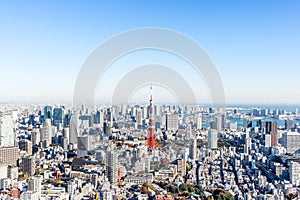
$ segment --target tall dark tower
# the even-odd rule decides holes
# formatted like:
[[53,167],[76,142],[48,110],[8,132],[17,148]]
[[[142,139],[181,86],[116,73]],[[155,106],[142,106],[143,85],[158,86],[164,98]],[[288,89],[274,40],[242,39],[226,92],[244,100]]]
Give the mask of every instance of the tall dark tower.
[[272,148],[273,146],[277,146],[278,144],[278,139],[277,126],[277,122],[273,121],[267,121],[266,124],[266,134],[270,134],[271,136],[271,144]]
[[146,146],[151,147],[149,148],[155,149],[157,146],[157,144],[155,132],[155,125],[153,117],[154,107],[153,109],[152,90],[152,85],[150,88],[151,93],[150,96],[149,114],[149,118],[148,131],[146,143]]
[[44,117],[45,119],[49,118],[52,119],[52,107],[50,106],[45,106],[44,109]]

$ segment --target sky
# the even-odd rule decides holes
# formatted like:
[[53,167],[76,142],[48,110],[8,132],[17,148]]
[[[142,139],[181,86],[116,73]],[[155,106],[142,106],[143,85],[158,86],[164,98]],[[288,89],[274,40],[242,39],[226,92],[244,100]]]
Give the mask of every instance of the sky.
[[[180,32],[191,38],[203,47],[214,63],[222,79],[225,90],[226,103],[266,103],[270,104],[287,103],[299,104],[300,98],[300,55],[300,1],[293,0],[211,1],[126,1],[31,1],[0,1],[0,102],[15,101],[47,101],[52,102],[71,101],[76,78],[82,65],[89,55],[100,44],[118,33],[133,29],[145,27],[158,27],[170,29]],[[154,62],[159,63],[164,63],[182,75],[189,83],[193,89],[199,101],[205,103],[210,101],[209,91],[200,77],[195,75],[193,68],[176,56],[167,54],[163,52],[143,51],[122,57],[108,69],[106,74],[99,81],[98,89],[95,96],[97,101],[109,101],[116,85],[123,76],[139,64]],[[173,94],[165,88],[153,88],[157,101],[177,101]],[[141,88],[132,95],[132,101],[143,101],[148,98],[148,85]]]

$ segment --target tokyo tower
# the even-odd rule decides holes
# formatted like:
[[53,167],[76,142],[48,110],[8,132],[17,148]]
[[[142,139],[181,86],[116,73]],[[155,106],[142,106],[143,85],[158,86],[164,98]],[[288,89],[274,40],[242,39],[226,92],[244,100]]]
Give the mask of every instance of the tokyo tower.
[[150,98],[149,115],[148,134],[147,132],[147,135],[146,146],[152,148],[150,149],[155,149],[158,145],[156,140],[155,129],[153,115],[154,107],[153,109],[152,94],[152,85],[150,88],[151,93]]

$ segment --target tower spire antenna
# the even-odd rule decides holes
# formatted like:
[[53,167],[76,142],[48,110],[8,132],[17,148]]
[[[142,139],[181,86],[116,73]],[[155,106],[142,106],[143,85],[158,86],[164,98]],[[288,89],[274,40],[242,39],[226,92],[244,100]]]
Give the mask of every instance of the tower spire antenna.
[[152,84],[150,84],[150,102],[152,102],[153,101],[152,96]]

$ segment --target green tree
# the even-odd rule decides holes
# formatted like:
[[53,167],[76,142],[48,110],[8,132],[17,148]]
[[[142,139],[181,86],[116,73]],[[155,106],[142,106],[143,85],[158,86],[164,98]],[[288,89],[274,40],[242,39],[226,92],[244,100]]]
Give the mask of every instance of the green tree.
[[188,190],[186,183],[185,185],[184,183],[179,186],[179,191],[182,192],[187,191],[187,188]]

